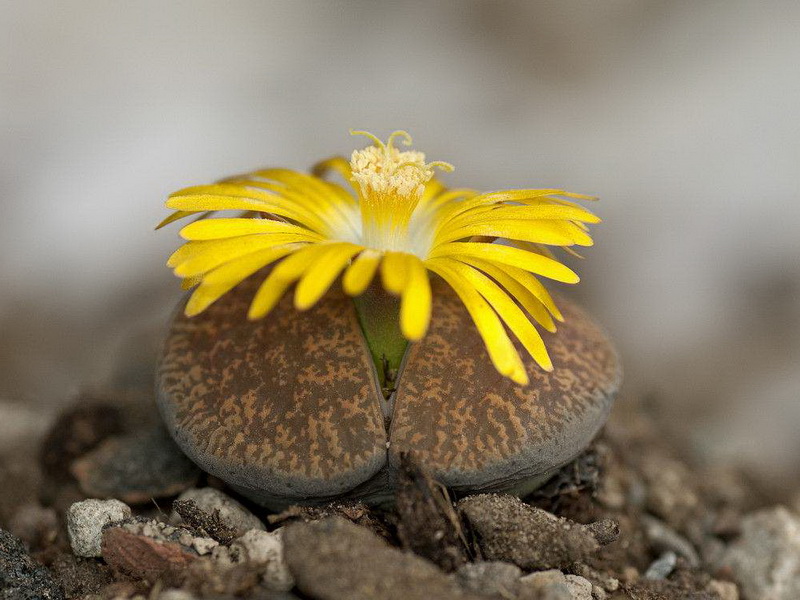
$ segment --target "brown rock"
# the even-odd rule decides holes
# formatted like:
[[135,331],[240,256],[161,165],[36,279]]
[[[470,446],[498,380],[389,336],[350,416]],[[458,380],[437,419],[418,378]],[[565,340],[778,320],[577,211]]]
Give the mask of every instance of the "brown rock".
[[116,498],[130,504],[148,503],[153,499],[174,496],[195,484],[200,474],[199,469],[184,455],[160,425],[151,429],[124,436],[116,436],[105,441],[97,448],[73,463],[71,470],[82,490],[88,496],[98,498]]
[[285,556],[298,588],[302,593],[319,600],[422,600],[437,598],[452,600],[477,600],[482,597],[466,591],[429,561],[410,553],[393,548],[370,531],[337,517],[332,517],[308,524],[298,523],[287,526],[284,532]]
[[76,405],[59,416],[42,442],[40,461],[44,474],[57,481],[67,480],[71,477],[69,467],[74,460],[90,451],[107,438],[123,431],[123,419],[120,411],[104,398],[91,398],[85,397],[79,399]]
[[488,560],[510,561],[525,570],[540,569],[559,569],[584,559],[597,551],[600,545],[590,529],[583,525],[560,518],[540,509],[530,506],[513,496],[490,494],[482,494],[466,498],[459,502],[458,507],[475,533],[484,556]]
[[121,572],[132,577],[145,579],[151,582],[162,580],[167,583],[179,585],[183,579],[185,570],[199,557],[185,549],[178,543],[155,539],[134,533],[123,527],[114,526],[103,531],[102,556],[109,565]]

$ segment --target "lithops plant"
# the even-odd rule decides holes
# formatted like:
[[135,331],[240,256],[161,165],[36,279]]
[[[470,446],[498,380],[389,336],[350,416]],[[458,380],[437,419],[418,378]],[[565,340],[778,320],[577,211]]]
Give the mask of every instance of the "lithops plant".
[[[374,145],[354,152],[350,161],[337,157],[320,163],[310,175],[282,169],[261,170],[210,185],[187,188],[170,195],[167,206],[176,210],[162,225],[193,215],[200,217],[180,231],[187,241],[167,262],[193,291],[181,304],[166,340],[157,381],[159,408],[177,443],[198,465],[267,507],[350,498],[378,503],[390,499],[400,454],[411,450],[436,478],[458,492],[494,491],[529,492],[582,451],[606,420],[620,381],[620,365],[610,341],[584,311],[562,297],[556,303],[536,276],[576,284],[578,276],[555,258],[549,247],[591,246],[587,225],[600,220],[573,201],[590,198],[554,189],[530,189],[481,193],[466,189],[446,189],[434,176],[434,168],[453,170],[449,163],[426,163],[424,154],[395,148],[397,138],[411,144],[406,132],[394,132],[386,144],[368,134]],[[352,193],[325,177],[333,171],[352,187]],[[245,211],[238,217],[217,217],[216,211]]]

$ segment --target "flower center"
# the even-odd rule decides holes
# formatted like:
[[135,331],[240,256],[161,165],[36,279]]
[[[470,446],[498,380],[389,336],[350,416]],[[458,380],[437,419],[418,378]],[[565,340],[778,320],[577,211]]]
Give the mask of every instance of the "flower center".
[[394,147],[394,140],[401,138],[404,145],[409,146],[413,141],[406,131],[394,131],[385,144],[371,133],[360,131],[350,131],[354,135],[364,135],[373,141],[375,145],[352,152],[351,161],[352,179],[360,191],[360,208],[362,223],[362,236],[364,245],[377,250],[411,252],[415,244],[409,238],[409,225],[413,213],[423,196],[425,185],[434,175],[434,166],[450,172],[453,168],[449,163],[437,162],[425,163],[425,153],[414,151],[402,151]]

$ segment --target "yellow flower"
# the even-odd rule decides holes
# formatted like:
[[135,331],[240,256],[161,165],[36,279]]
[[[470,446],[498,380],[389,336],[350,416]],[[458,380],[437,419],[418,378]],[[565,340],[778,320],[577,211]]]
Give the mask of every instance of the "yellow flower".
[[[365,292],[379,270],[383,288],[400,298],[400,330],[407,340],[419,340],[425,335],[431,315],[430,271],[444,279],[456,292],[470,314],[498,371],[520,385],[529,382],[524,367],[505,327],[509,328],[542,369],[553,369],[545,346],[530,317],[549,332],[562,317],[537,275],[565,283],[578,283],[577,274],[556,260],[546,246],[591,246],[586,224],[600,222],[596,216],[565,198],[587,199],[591,198],[555,189],[523,189],[481,193],[466,189],[446,189],[434,176],[434,169],[453,170],[447,162],[426,163],[423,152],[401,151],[393,145],[400,138],[408,147],[412,138],[404,131],[395,131],[385,143],[365,132],[350,132],[368,136],[374,145],[353,152],[350,162],[340,156],[319,163],[311,175],[284,169],[265,169],[212,184],[186,188],[172,194],[165,206],[177,210],[158,227],[197,213],[202,217],[179,231],[187,241],[167,261],[188,288],[197,285],[186,306],[186,315],[196,315],[246,278],[266,266],[277,262],[254,296],[248,315],[252,320],[266,316],[292,284],[296,284],[294,304],[301,311],[314,305],[341,274],[344,291],[354,297]],[[352,186],[352,192],[323,177],[334,170]],[[214,211],[247,211],[239,217],[207,219]]]

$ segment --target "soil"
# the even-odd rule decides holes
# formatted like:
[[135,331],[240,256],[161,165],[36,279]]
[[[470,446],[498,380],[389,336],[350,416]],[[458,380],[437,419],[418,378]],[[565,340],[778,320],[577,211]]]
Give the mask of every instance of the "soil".
[[[79,398],[37,443],[40,456],[10,451],[0,457],[0,599],[33,598],[166,598],[299,598],[312,600],[378,598],[621,599],[644,600],[670,599],[729,600],[742,597],[739,576],[720,559],[740,535],[744,515],[777,503],[731,467],[701,468],[687,460],[683,451],[666,440],[659,425],[636,404],[619,405],[592,446],[524,501],[493,494],[457,499],[433,479],[410,453],[405,458],[394,507],[371,508],[360,504],[336,503],[320,507],[293,507],[274,515],[238,496],[213,477],[182,472],[147,483],[145,497],[124,489],[135,516],[129,526],[105,529],[103,558],[75,557],[66,534],[65,513],[71,503],[89,497],[81,483],[93,477],[91,456],[138,435],[127,403],[116,397]],[[175,502],[178,493],[190,486],[219,488],[261,519],[269,531],[279,530],[294,588],[278,590],[265,583],[265,563],[243,561],[220,568],[220,555],[234,555],[236,532],[215,512],[202,511],[192,500]],[[159,525],[170,537],[156,542],[139,534],[154,522],[167,523],[172,509],[184,522],[177,528]],[[558,596],[553,590],[570,588],[570,596]],[[197,549],[204,539],[214,551]],[[104,457],[102,473],[113,471]],[[137,572],[137,560],[148,565]],[[192,544],[177,541],[188,535]],[[113,497],[113,485],[103,492]]]

